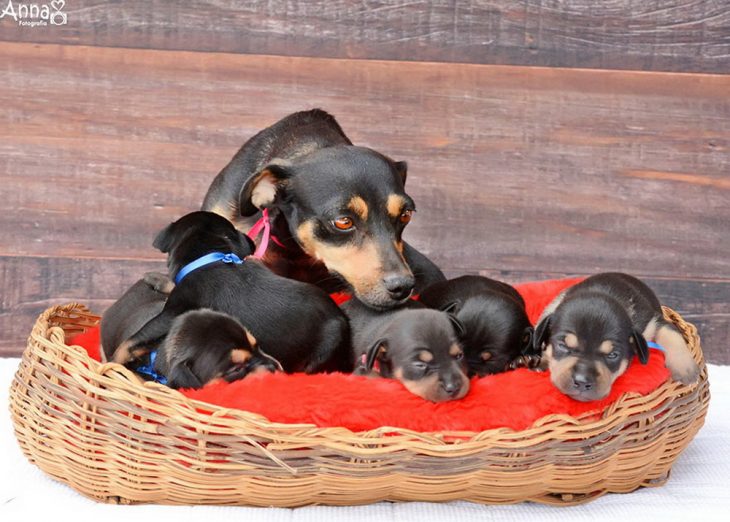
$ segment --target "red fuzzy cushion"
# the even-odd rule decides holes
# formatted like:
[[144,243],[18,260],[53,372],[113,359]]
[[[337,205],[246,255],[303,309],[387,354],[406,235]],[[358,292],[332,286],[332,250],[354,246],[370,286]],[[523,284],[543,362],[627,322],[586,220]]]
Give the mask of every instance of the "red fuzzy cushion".
[[[448,431],[479,431],[501,427],[523,430],[547,414],[563,413],[574,416],[593,411],[598,412],[626,392],[648,394],[668,379],[669,373],[665,367],[663,354],[652,349],[648,365],[641,365],[635,359],[625,374],[615,382],[611,394],[604,400],[586,403],[576,401],[560,393],[552,384],[547,373],[538,373],[523,369],[496,375],[472,379],[469,393],[461,400],[434,404],[409,393],[398,381],[341,374],[294,375],[278,374],[257,374],[232,383],[216,383],[199,390],[183,390],[183,394],[190,398],[230,408],[235,408],[261,414],[272,422],[313,424],[319,427],[344,427],[356,432],[390,426],[425,432]],[[581,279],[567,279],[524,284],[516,286],[527,303],[528,314],[533,324],[545,306],[562,290]],[[68,341],[84,347],[94,359],[99,360],[99,331],[95,328]]]

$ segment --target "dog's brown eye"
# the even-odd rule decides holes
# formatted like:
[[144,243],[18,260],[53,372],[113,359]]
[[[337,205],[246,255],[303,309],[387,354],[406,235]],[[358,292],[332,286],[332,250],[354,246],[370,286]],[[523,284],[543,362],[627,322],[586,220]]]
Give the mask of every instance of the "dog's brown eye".
[[459,360],[463,359],[464,355],[461,351],[453,356],[455,360]]
[[347,217],[340,217],[333,221],[335,227],[340,230],[350,230],[353,226],[353,222],[351,218]]
[[411,210],[406,210],[401,213],[399,217],[399,221],[404,224],[405,224],[409,223],[412,217],[413,211]]
[[606,358],[610,360],[614,360],[618,358],[619,356],[619,352],[617,351],[613,351],[606,355]]

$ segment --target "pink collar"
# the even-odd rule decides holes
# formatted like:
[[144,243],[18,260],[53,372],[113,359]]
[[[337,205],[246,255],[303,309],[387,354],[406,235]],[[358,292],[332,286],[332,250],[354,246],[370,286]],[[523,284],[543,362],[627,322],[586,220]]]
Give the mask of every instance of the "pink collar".
[[265,254],[270,239],[275,243],[282,248],[286,248],[278,238],[271,234],[271,225],[267,208],[262,209],[262,216],[250,229],[247,234],[250,238],[255,239],[263,229],[261,241],[252,256],[257,259],[261,259]]

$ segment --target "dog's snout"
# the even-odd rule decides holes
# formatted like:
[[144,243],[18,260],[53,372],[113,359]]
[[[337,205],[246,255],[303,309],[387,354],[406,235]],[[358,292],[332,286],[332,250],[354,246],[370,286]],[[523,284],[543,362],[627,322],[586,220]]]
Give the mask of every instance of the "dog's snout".
[[392,298],[396,300],[401,300],[407,298],[411,293],[415,285],[415,281],[414,277],[410,275],[392,274],[385,276],[382,281],[384,286]]
[[440,384],[443,389],[448,395],[452,397],[456,395],[460,392],[462,383],[460,378],[456,376],[449,376],[442,379]]
[[576,372],[573,376],[573,386],[576,391],[583,392],[591,390],[594,386],[595,382],[592,376],[591,376],[586,372]]

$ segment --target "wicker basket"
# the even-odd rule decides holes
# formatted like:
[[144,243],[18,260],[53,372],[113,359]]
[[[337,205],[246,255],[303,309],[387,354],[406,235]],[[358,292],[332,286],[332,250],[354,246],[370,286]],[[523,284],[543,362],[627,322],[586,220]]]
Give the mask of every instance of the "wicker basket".
[[310,504],[349,505],[380,501],[444,501],[456,499],[493,504],[526,501],[565,505],[585,502],[608,492],[629,492],[643,486],[658,486],[667,480],[673,462],[702,426],[709,401],[707,374],[696,329],[668,308],[665,315],[680,328],[701,368],[701,381],[690,387],[669,381],[647,396],[624,395],[598,416],[549,415],[523,431],[498,429],[475,433],[421,433],[389,427],[357,434],[346,429],[272,423],[258,415],[190,400],[175,391],[156,383],[143,383],[131,372],[116,364],[101,364],[89,358],[83,348],[65,345],[65,336],[76,334],[96,324],[99,320],[80,304],[53,307],[42,314],[34,327],[11,388],[10,407],[18,441],[27,458],[51,476],[91,498],[114,503],[221,504],[292,507]]

